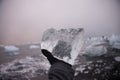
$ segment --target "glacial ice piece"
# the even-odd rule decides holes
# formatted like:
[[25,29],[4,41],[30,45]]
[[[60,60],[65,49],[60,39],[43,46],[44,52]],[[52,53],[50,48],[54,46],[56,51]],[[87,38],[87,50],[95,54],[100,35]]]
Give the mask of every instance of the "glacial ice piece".
[[10,55],[15,55],[19,54],[19,48],[13,45],[9,45],[11,46],[5,46],[4,49],[5,49],[5,53],[9,54]]
[[32,49],[37,49],[41,47],[37,45],[36,45],[30,45],[29,48]]
[[102,46],[98,46],[92,45],[93,46],[88,46],[86,50],[86,55],[91,56],[91,57],[94,56],[100,56],[107,53],[107,51],[106,47]]
[[71,64],[74,64],[74,62],[76,58],[80,52],[81,49],[84,41],[83,40],[83,35],[84,31],[83,28],[75,28],[59,29],[57,30],[53,28],[46,30],[43,35],[41,45],[41,49],[46,49],[51,52],[57,57]]
[[114,35],[112,35],[109,40],[110,44],[112,47],[113,48],[120,49],[120,36]]
[[115,61],[120,62],[120,56],[116,56],[118,57],[115,57]]
[[85,53],[84,54],[88,56],[92,56],[90,57],[95,56],[99,56],[103,55],[107,53],[108,44],[108,40],[102,37],[93,37],[93,38],[86,40],[85,45],[86,46],[85,49]]

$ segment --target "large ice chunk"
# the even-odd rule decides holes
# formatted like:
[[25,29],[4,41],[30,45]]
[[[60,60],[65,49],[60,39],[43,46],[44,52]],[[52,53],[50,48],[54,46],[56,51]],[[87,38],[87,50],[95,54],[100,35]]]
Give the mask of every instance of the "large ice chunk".
[[107,49],[109,44],[107,38],[103,37],[93,37],[91,38],[87,40],[86,39],[85,46],[85,53],[84,54],[88,56],[92,56],[90,57],[95,56],[99,56],[103,55],[107,53]]
[[113,48],[120,49],[120,34],[119,36],[115,35],[112,35],[109,40],[110,44],[112,47]]
[[41,45],[41,49],[46,49],[53,53],[53,55],[54,55],[59,58],[65,61],[71,63],[69,64],[74,64],[74,62],[76,58],[80,52],[81,48],[83,44],[83,35],[84,31],[83,28],[74,28],[60,29],[56,30],[58,29],[51,28],[51,29],[46,30],[43,35]]
[[4,49],[5,49],[5,53],[9,54],[10,55],[15,55],[19,54],[19,48],[13,45],[8,45],[10,46],[5,46]]

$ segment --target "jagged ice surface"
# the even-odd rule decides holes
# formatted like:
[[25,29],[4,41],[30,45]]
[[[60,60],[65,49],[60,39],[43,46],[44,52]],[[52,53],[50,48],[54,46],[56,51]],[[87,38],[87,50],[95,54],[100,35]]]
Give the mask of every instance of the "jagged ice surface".
[[46,30],[43,35],[41,45],[41,49],[46,49],[51,52],[57,57],[71,64],[74,64],[74,62],[76,58],[80,52],[81,49],[84,42],[83,39],[83,32],[84,34],[83,28],[75,28],[59,29],[57,30],[53,28]]

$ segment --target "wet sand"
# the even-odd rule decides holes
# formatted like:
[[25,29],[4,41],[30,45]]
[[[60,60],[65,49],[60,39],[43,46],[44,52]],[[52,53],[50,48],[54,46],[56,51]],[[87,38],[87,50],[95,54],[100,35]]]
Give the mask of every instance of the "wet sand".
[[[7,63],[12,61],[16,59],[19,59],[24,58],[28,56],[39,56],[37,55],[41,54],[40,48],[32,49],[29,48],[30,44],[26,44],[28,45],[17,45],[15,46],[19,48],[19,54],[17,55],[10,55],[4,52],[4,49],[0,49],[0,64]],[[40,46],[38,43],[37,46]]]
[[[85,67],[83,71],[84,72],[78,71],[78,74],[76,75],[74,80],[113,80],[114,77],[116,79],[114,80],[118,80],[120,79],[120,62],[115,61],[115,59],[113,59],[117,56],[120,56],[120,50],[111,50],[113,51],[109,51],[109,53],[100,57],[94,57],[94,58],[89,57],[85,58],[89,61],[85,64],[84,62],[82,65],[81,60],[82,57],[80,56],[78,59],[78,63],[72,67],[76,68],[74,67],[81,69],[78,67],[83,66]],[[37,55],[41,54],[40,48],[34,48],[30,49],[30,45],[32,44],[29,44],[25,45],[17,45],[15,46],[19,48],[19,54],[17,55],[10,55],[4,52],[4,49],[0,48],[0,64],[2,64],[10,62],[17,59],[21,59],[26,57],[29,56],[39,56]],[[31,79],[30,80],[48,80],[47,78],[47,74],[45,75],[39,75],[36,77],[34,77]],[[24,80],[28,80],[30,79],[21,79]],[[37,44],[35,45],[39,46],[41,45]],[[117,79],[118,77],[119,79]]]

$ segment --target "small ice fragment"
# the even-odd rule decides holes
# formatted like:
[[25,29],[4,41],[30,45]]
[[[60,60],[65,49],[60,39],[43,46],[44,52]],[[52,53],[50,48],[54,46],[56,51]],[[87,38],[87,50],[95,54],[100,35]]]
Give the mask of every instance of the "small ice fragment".
[[115,57],[115,60],[119,62],[120,62],[120,56],[116,56],[118,57]]
[[78,71],[83,72],[85,69],[85,67],[81,66],[77,68],[76,67],[76,71]]
[[41,47],[37,45],[36,45],[30,45],[29,48],[32,49],[37,49]]
[[20,51],[18,50],[20,49],[15,46],[11,46],[13,45],[9,46],[5,46],[4,49],[5,47],[5,52],[13,52]]

